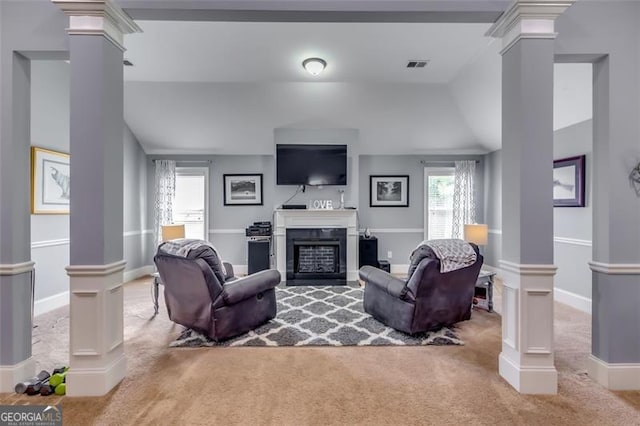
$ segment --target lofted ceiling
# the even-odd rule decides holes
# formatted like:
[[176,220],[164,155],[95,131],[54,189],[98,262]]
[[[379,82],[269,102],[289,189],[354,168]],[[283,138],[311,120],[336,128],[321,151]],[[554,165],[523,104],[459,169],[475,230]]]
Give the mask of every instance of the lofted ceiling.
[[[491,24],[471,23],[340,23],[137,21],[144,32],[127,36],[125,57],[135,65],[125,68],[125,120],[148,154],[274,154],[274,129],[283,128],[358,128],[362,154],[482,153],[498,149],[501,145],[501,77],[500,42],[483,36]],[[583,66],[556,73],[556,85],[565,95],[556,111],[565,111],[555,125],[588,118],[590,111],[567,100],[577,95],[584,101],[584,80],[591,77]],[[328,61],[327,69],[318,78],[307,74],[301,65],[304,58],[318,56]],[[430,61],[424,69],[406,69],[406,62],[413,59],[425,59]]]
[[[487,152],[487,148],[479,143],[453,98],[448,85],[461,71],[477,60],[493,44],[492,40],[484,36],[490,24],[394,23],[298,23],[139,21],[144,33],[127,36],[125,57],[135,65],[125,68],[125,119],[147,153],[211,153],[232,154],[245,153],[270,154],[274,152],[273,131],[278,128],[358,128],[365,153]],[[326,70],[318,78],[306,73],[301,64],[304,58],[319,56],[328,62]],[[430,62],[424,69],[407,69],[407,61],[424,58]]]

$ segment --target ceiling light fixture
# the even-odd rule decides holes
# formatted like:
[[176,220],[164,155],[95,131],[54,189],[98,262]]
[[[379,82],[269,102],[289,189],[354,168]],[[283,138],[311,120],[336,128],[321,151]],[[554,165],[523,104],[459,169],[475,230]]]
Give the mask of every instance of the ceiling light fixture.
[[302,64],[305,70],[311,74],[315,76],[319,75],[325,68],[327,64],[326,61],[320,58],[308,58],[303,61]]

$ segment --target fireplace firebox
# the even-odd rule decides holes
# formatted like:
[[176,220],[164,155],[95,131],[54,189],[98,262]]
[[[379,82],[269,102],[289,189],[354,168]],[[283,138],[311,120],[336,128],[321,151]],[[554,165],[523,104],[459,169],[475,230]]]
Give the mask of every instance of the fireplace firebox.
[[[286,233],[287,249],[287,269],[286,280],[288,285],[311,285],[315,283],[322,285],[341,284],[346,284],[346,228],[328,228],[326,229],[287,229]],[[325,280],[334,280],[331,282]]]

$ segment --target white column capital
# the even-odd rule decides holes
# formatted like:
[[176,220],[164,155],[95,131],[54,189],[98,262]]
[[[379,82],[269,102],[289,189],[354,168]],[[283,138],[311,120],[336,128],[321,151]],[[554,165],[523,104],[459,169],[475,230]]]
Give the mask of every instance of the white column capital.
[[503,40],[503,50],[499,53],[503,54],[518,41],[522,39],[554,39],[558,35],[554,30],[554,25],[555,19],[559,16],[575,2],[575,0],[518,0],[511,5],[490,28],[485,35]]
[[70,25],[66,32],[71,35],[97,35],[104,36],[118,47],[124,51],[123,36],[130,33],[142,32],[141,28],[138,26],[128,14],[111,0],[50,0],[55,4],[68,16]]

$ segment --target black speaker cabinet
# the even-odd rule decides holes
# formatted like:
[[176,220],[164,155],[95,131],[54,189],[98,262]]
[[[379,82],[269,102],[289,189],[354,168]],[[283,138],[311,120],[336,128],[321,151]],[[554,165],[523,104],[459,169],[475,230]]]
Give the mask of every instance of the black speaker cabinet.
[[385,260],[380,260],[379,263],[379,269],[380,269],[389,273],[390,273],[390,265],[389,261]]
[[249,240],[248,243],[248,273],[251,274],[264,270],[270,269],[270,239],[264,239],[255,241]]
[[359,244],[359,266],[361,267],[367,265],[378,267],[378,241],[376,237],[366,238],[360,235]]

